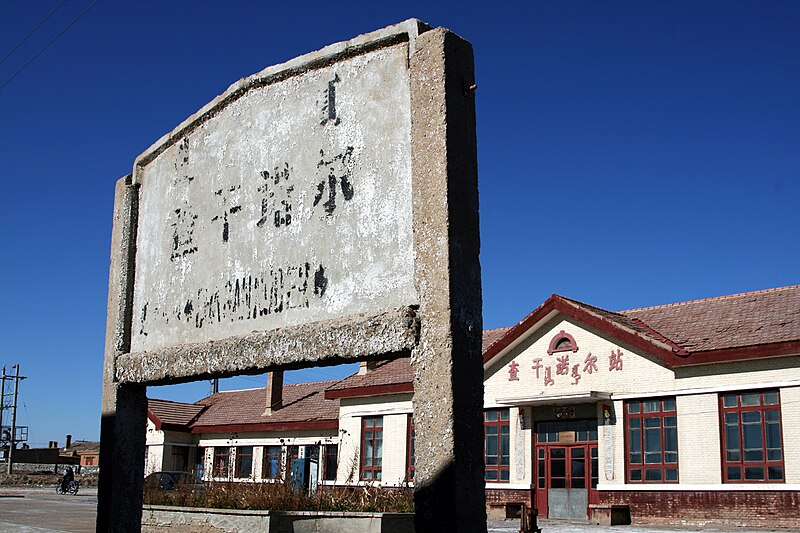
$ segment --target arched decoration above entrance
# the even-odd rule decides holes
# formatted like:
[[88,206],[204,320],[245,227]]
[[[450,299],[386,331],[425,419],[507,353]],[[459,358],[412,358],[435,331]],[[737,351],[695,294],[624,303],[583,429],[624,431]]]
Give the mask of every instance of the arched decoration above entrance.
[[552,338],[547,353],[551,355],[558,352],[565,352],[569,351],[574,352],[578,352],[578,346],[573,336],[563,330],[562,330]]

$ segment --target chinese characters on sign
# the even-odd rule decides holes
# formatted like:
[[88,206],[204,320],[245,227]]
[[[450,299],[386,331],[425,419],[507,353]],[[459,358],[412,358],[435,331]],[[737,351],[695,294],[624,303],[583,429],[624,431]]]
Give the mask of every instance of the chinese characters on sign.
[[[236,237],[236,232],[249,232],[253,226],[272,234],[288,231],[298,213],[295,206],[299,198],[310,195],[313,199],[311,213],[323,219],[330,219],[342,206],[342,202],[349,202],[355,195],[353,171],[355,164],[354,148],[350,146],[340,150],[319,148],[316,169],[308,176],[298,175],[290,161],[279,159],[271,169],[257,171],[258,179],[231,183],[209,191],[194,175],[191,163],[191,139],[187,134],[177,145],[174,167],[173,188],[181,188],[187,192],[177,196],[175,205],[169,212],[167,223],[171,230],[169,261],[176,263],[187,260],[202,248],[196,233],[198,227],[208,225],[217,236],[214,240],[205,242],[206,247],[225,246]],[[308,308],[312,298],[323,298],[329,281],[323,264],[305,261],[298,264],[273,265],[268,269],[231,278],[216,286],[200,288],[169,306],[157,306],[148,301],[141,306],[139,335],[148,336],[145,324],[148,316],[158,315],[164,324],[179,322],[190,324],[199,329],[208,324],[252,319],[293,309]],[[322,111],[325,118],[320,125],[337,127],[342,121],[336,109],[336,84],[341,81],[337,74],[327,85]],[[249,183],[254,190],[252,197],[256,200],[255,220],[248,220],[243,209]],[[197,197],[212,196],[211,210],[203,212],[190,204],[188,197]]]
[[[569,354],[562,355],[555,358],[555,365],[545,365],[542,358],[533,358],[531,369],[535,371],[535,380],[542,379],[544,386],[553,386],[556,378],[561,375],[570,377],[572,385],[577,385],[583,374],[591,374],[598,373],[598,357],[589,352],[580,364],[571,362]],[[611,350],[608,357],[609,371],[623,371],[623,352],[619,349]],[[520,381],[519,371],[520,365],[517,361],[512,361],[508,366],[509,377],[507,381]]]

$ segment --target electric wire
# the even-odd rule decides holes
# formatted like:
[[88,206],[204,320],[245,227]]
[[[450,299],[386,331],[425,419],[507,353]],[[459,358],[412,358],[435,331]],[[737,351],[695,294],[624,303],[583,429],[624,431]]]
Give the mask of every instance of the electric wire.
[[5,82],[0,87],[0,91],[14,79],[28,66],[34,61],[72,27],[79,20],[101,0],[94,0],[94,2],[90,5],[81,13],[63,30],[58,34],[46,45],[29,60],[24,64]]
[[62,0],[54,9],[31,30],[10,52],[0,61],[0,66],[23,45],[44,23],[66,2],[66,0]]

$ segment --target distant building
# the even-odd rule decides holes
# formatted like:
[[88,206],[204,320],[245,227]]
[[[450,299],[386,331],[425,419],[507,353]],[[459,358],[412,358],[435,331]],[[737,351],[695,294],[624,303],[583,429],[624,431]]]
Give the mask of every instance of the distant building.
[[[800,527],[800,455],[793,452],[800,440],[800,285],[614,313],[555,294],[513,327],[484,331],[484,423],[487,502],[491,510],[513,509],[521,501],[537,508],[541,517],[606,520],[613,514],[629,514],[634,523],[722,522],[746,525]],[[413,373],[408,358],[366,365],[343,381],[283,386],[283,404],[269,414],[266,397],[274,404],[275,392],[263,389],[220,393],[190,405],[197,413],[171,436],[148,436],[149,458],[155,458],[158,439],[195,449],[194,464],[205,479],[269,480],[282,475],[297,456],[311,456],[319,482],[339,485],[373,483],[394,486],[414,481]],[[186,462],[173,459],[172,466]]]

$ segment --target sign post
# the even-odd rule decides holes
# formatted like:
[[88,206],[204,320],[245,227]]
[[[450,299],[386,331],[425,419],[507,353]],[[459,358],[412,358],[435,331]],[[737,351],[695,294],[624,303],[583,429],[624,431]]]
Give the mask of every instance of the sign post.
[[417,531],[452,530],[479,531],[485,527],[482,425],[481,299],[473,69],[471,46],[453,33],[412,19],[277,65],[238,82],[136,158],[133,174],[117,182],[105,362],[98,531],[140,528],[147,385],[175,383],[281,369],[411,355],[415,373],[416,495]]

